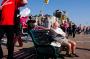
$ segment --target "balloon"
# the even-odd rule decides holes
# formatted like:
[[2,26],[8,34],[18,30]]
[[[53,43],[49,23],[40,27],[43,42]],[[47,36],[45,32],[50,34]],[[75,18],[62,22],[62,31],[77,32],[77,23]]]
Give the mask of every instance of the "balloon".
[[48,4],[49,2],[49,0],[44,0],[45,4]]
[[29,16],[30,12],[31,12],[29,8],[27,8],[23,9],[20,13],[21,17],[24,17]]

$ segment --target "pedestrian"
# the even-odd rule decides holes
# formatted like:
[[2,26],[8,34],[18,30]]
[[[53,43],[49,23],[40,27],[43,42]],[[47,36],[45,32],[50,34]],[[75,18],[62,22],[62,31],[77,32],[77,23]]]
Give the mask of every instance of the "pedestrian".
[[51,27],[51,25],[49,17],[46,15],[44,21],[44,27],[49,28]]
[[3,57],[3,53],[1,45],[1,40],[4,34],[6,34],[7,38],[7,45],[6,45],[8,50],[8,54],[7,59],[15,59],[13,58],[14,46],[14,41],[13,43],[14,36],[14,24],[15,26],[14,19],[15,11],[18,7],[23,6],[26,4],[23,0],[2,0],[2,2],[0,8],[2,10],[1,14],[0,25],[0,59],[4,58]]
[[73,38],[75,38],[76,30],[76,26],[73,22],[72,27],[72,34]]
[[69,27],[69,23],[66,21],[65,20],[63,24],[64,28],[64,32],[68,33],[67,32],[67,28]]
[[15,22],[15,26],[14,29],[15,27],[14,32],[14,45],[15,45],[17,41],[19,43],[19,47],[22,47],[23,45],[22,39],[21,38],[21,34],[22,30],[20,20],[20,13],[19,15],[20,12],[19,7],[15,12],[15,19],[14,17]]
[[72,26],[70,24],[69,27],[68,26],[67,31],[68,37],[71,36],[72,36]]

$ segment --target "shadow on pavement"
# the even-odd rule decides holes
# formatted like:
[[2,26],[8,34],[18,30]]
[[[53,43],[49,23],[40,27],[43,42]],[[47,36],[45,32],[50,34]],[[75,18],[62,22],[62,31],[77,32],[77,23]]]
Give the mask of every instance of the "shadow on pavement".
[[14,59],[36,59],[36,55],[35,48],[33,47],[29,47],[31,48],[25,48],[21,49],[18,51],[14,53]]
[[77,47],[77,49],[84,50],[90,51],[90,49],[83,48]]
[[[25,48],[21,49],[18,51],[14,53],[14,59],[37,59],[37,57],[36,52],[34,47],[29,47],[31,48]],[[59,57],[58,55],[59,59],[64,59],[64,55],[62,53]]]
[[[35,47],[33,46],[34,47],[26,48],[19,49],[19,51],[14,52],[14,59],[37,59],[36,50],[35,52]],[[57,59],[65,59],[64,56],[65,58],[64,54],[61,54],[57,57],[60,57]],[[4,58],[7,58],[7,55],[5,55]],[[5,45],[7,44],[3,44],[1,45]]]

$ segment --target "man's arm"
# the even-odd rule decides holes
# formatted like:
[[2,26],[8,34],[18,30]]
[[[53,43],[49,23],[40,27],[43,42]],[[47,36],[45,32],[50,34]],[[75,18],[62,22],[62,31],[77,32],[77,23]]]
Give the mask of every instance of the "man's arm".
[[66,33],[60,28],[59,29],[58,31],[60,32],[57,33],[63,36],[66,37]]
[[47,28],[42,26],[35,26],[34,29],[39,30],[51,30]]
[[2,6],[0,6],[0,10],[2,10]]
[[28,2],[28,0],[16,0],[18,8],[19,7],[25,6]]
[[23,4],[27,4],[28,2],[28,0],[21,0]]
[[8,1],[10,0],[3,1],[5,0],[3,0],[1,5],[2,7],[8,4],[9,4],[13,3]]

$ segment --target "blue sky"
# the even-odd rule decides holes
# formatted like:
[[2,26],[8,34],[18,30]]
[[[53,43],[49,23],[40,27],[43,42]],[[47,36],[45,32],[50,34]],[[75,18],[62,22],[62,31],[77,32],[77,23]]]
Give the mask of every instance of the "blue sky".
[[[90,25],[90,0],[49,0],[49,4],[47,5],[46,5],[42,2],[45,0],[29,0],[28,6],[27,4],[25,7],[29,7],[31,10],[31,14],[36,15],[34,14],[39,14],[41,9],[42,10],[43,10],[45,14],[50,14],[51,16],[56,9],[65,10],[66,11],[69,18],[74,22],[79,25],[79,24],[86,25]],[[1,0],[0,1],[1,3]]]

